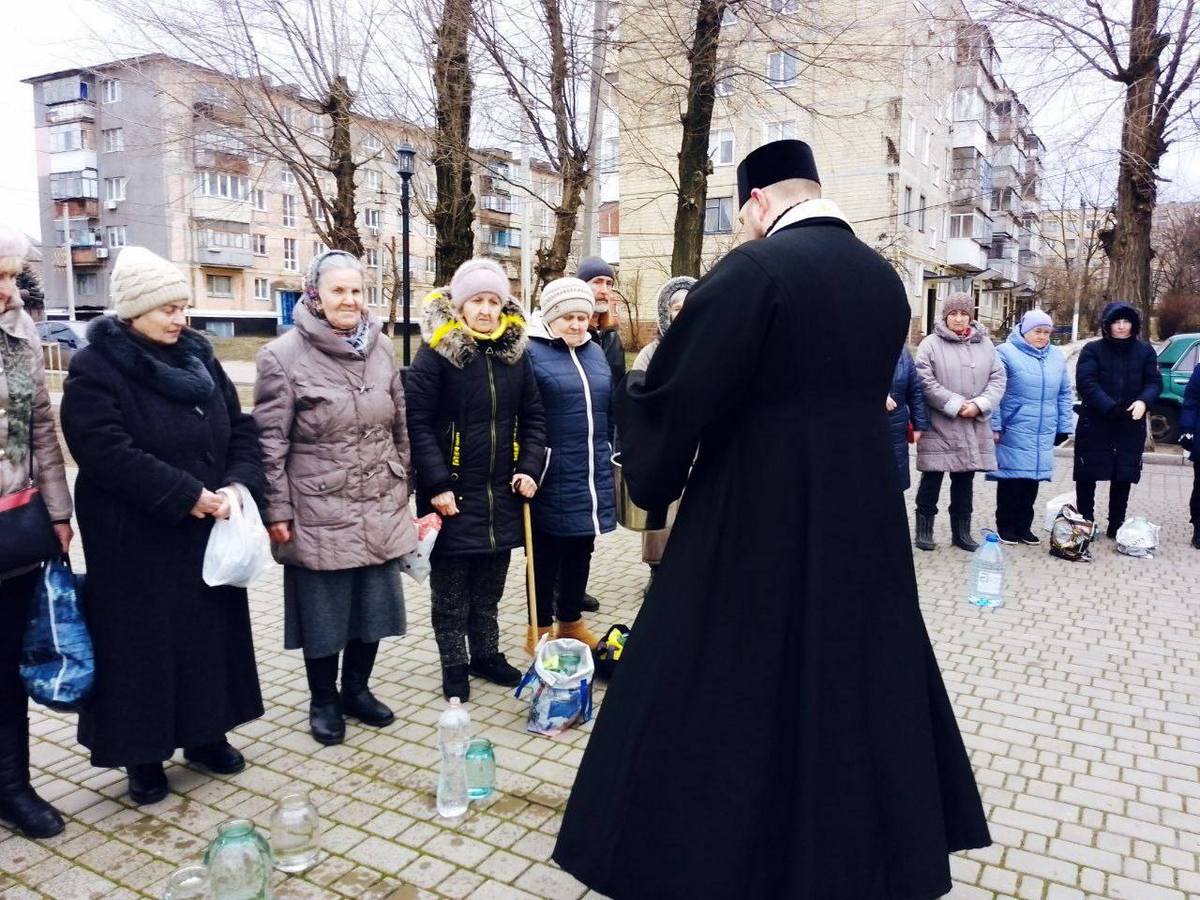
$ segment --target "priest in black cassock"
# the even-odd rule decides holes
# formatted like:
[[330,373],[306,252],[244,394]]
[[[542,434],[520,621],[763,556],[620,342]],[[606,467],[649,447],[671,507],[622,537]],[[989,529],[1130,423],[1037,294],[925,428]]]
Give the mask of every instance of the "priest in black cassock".
[[979,793],[918,605],[909,533],[883,402],[909,327],[910,309],[902,283],[889,264],[856,236],[834,203],[823,199],[810,146],[789,139],[753,151],[738,167],[740,220],[749,237],[696,284],[641,381],[632,374],[616,400],[626,476],[638,505],[660,509],[687,489],[659,573],[635,623],[594,728],[565,812],[553,859],[582,882],[611,898],[657,900],[930,900],[951,891],[948,853],[991,843]]

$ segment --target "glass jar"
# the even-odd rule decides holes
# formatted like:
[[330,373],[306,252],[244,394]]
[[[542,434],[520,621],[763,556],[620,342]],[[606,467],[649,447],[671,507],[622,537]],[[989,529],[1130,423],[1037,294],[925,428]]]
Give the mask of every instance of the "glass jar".
[[208,872],[204,866],[196,865],[182,868],[178,870],[170,876],[162,900],[213,900]]
[[272,814],[270,828],[270,841],[275,867],[283,872],[294,873],[303,872],[316,864],[320,850],[320,837],[321,825],[319,815],[306,790],[298,789],[284,795],[277,804]]
[[206,852],[204,860],[208,870],[214,900],[271,900],[272,855],[269,844],[249,820],[237,819],[225,822],[218,827],[218,835]]
[[495,761],[493,745],[489,740],[482,738],[473,738],[468,743],[466,753],[466,763],[468,794],[469,800],[479,800],[490,796],[494,789],[495,779]]

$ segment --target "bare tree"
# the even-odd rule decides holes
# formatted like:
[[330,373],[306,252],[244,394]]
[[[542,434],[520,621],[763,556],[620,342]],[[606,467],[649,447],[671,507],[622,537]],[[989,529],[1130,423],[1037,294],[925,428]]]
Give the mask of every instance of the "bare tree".
[[986,0],[1004,21],[1026,23],[1049,38],[1052,51],[1076,58],[1093,71],[1122,87],[1124,98],[1115,213],[1111,226],[1102,236],[1109,263],[1106,293],[1109,298],[1127,299],[1139,305],[1148,323],[1154,300],[1151,289],[1151,224],[1157,201],[1160,162],[1172,141],[1176,124],[1196,111],[1193,89],[1200,66],[1200,42],[1196,41],[1200,18],[1197,0],[1135,0],[1117,7],[1099,0],[1051,0],[1035,3],[1024,0]]
[[1158,301],[1168,296],[1200,296],[1200,206],[1193,204],[1165,204],[1159,207],[1153,233],[1154,254],[1152,277],[1153,294]]

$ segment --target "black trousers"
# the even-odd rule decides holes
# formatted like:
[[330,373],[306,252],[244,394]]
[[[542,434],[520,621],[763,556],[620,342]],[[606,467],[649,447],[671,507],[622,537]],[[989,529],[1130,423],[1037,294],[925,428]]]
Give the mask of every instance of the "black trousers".
[[[1114,529],[1119,527],[1125,519],[1132,483],[1125,481],[1111,481],[1109,490],[1108,527]],[[1095,494],[1097,481],[1076,481],[1076,489],[1077,509],[1087,520],[1095,522]]]
[[1035,506],[1040,484],[1037,479],[1023,479],[1005,478],[997,480],[996,511],[996,520],[997,532],[1003,535],[1016,535],[1023,534],[1030,530],[1035,517]]
[[42,571],[38,569],[0,582],[0,726],[10,726],[24,720],[27,715],[27,694],[18,672],[29,605]]
[[594,548],[595,536],[575,537],[562,537],[535,531],[533,536],[535,585],[536,589],[538,627],[548,627],[554,623],[555,590],[557,586],[557,602],[558,620],[566,623],[580,620],[582,603],[590,571],[590,563]]
[[1194,481],[1190,499],[1190,520],[1193,525],[1200,526],[1200,462],[1196,462],[1193,466]]
[[432,622],[443,668],[494,657],[498,651],[498,605],[503,592],[511,554],[509,550],[495,553],[442,556],[434,555],[430,580]]
[[[952,517],[970,518],[973,510],[973,486],[974,472],[951,472],[950,477],[950,499],[949,512]],[[933,517],[938,512],[938,502],[945,472],[922,472],[916,496],[916,511]]]

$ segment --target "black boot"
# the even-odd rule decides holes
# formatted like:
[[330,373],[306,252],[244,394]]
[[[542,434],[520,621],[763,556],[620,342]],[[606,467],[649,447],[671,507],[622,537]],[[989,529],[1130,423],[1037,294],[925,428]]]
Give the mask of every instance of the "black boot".
[[311,696],[310,707],[310,732],[315,740],[324,745],[335,745],[344,742],[345,725],[336,685],[338,656],[334,654],[317,658],[305,658],[305,668]]
[[470,699],[470,686],[468,674],[468,664],[457,664],[442,668],[443,691],[444,697],[448,700],[453,697],[457,697],[462,703]]
[[1191,544],[1193,548],[1200,549],[1200,524],[1198,524],[1193,526],[1193,534]]
[[580,605],[581,611],[591,612],[595,612],[599,611],[600,605],[598,599],[586,591]]
[[968,552],[974,552],[980,546],[973,540],[972,535],[971,521],[970,517],[957,516],[951,518],[952,534],[952,542],[954,546]]
[[379,642],[366,643],[354,640],[348,644],[343,653],[343,663],[341,697],[343,714],[356,718],[368,726],[381,727],[393,723],[395,716],[391,709],[376,699],[368,688],[368,681],[373,668]]
[[481,677],[495,684],[508,687],[516,686],[522,678],[522,673],[517,669],[509,664],[503,653],[498,652],[489,657],[472,658],[469,669],[470,673]]
[[166,797],[169,787],[161,762],[140,764],[127,767],[129,797],[135,804],[142,805],[157,803]]
[[235,774],[245,770],[245,757],[228,743],[226,739],[216,742],[191,748],[185,748],[184,753],[185,759],[219,774]]
[[931,551],[937,548],[933,538],[933,530],[935,515],[917,512],[916,517],[916,535],[914,543],[917,548],[926,551]]
[[28,719],[23,717],[16,724],[0,726],[0,820],[10,823],[27,838],[36,839],[52,837],[63,831],[64,823],[60,814],[48,803],[40,798],[32,788],[29,775]]

